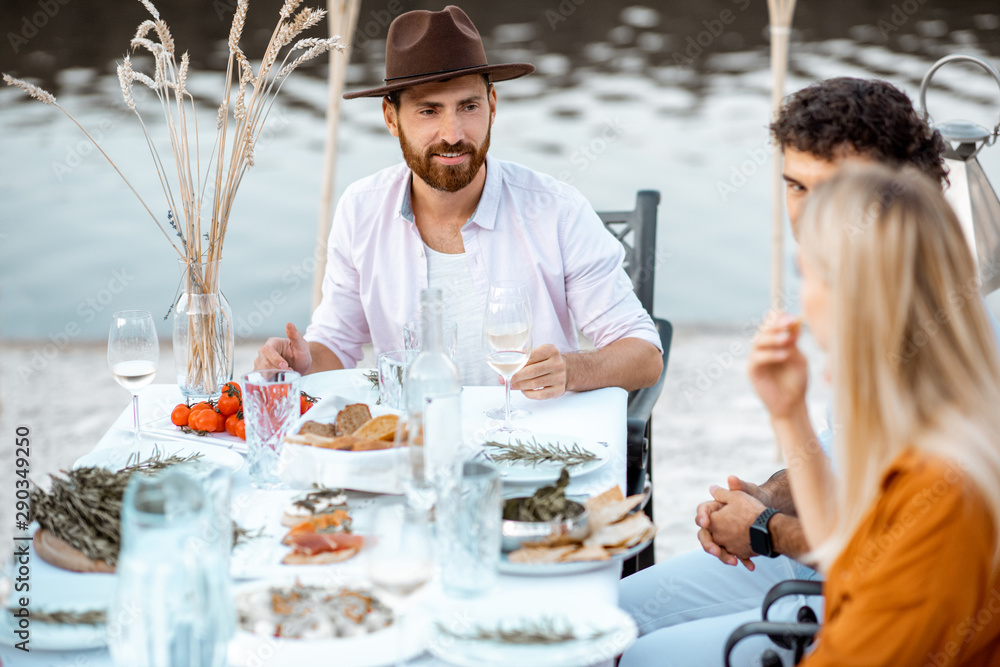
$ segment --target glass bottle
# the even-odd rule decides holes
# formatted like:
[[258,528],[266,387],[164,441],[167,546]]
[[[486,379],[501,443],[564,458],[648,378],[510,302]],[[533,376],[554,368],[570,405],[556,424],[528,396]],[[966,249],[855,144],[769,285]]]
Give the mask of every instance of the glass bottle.
[[422,350],[409,366],[405,382],[407,410],[411,423],[421,423],[423,428],[426,475],[435,485],[443,478],[453,478],[459,469],[462,437],[461,416],[461,383],[457,366],[445,350],[443,342],[443,297],[440,289],[426,289],[421,294],[421,326]]

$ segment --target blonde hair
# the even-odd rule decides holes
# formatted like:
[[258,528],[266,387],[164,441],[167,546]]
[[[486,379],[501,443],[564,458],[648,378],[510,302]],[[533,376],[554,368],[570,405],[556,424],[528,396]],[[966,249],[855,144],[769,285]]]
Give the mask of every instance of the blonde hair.
[[[848,164],[810,196],[801,221],[799,238],[802,255],[831,288],[830,366],[833,372],[834,458],[837,467],[836,494],[837,519],[831,536],[812,553],[825,570],[846,546],[879,493],[881,479],[890,464],[904,450],[911,447],[941,458],[959,473],[955,480],[970,481],[992,514],[995,529],[1000,521],[1000,359],[996,340],[979,293],[977,270],[960,224],[935,183],[915,170],[892,170],[884,166]],[[1000,539],[993,563],[1000,562]]]

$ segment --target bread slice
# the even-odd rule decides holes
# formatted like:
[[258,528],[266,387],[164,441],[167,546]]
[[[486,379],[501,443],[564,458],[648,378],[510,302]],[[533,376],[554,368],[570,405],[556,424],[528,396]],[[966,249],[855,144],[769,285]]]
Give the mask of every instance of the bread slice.
[[284,439],[286,443],[310,446],[322,448],[342,450],[351,450],[355,439],[351,436],[343,436],[331,437],[312,434],[301,435],[289,434]]
[[337,415],[335,422],[335,426],[339,435],[350,435],[372,418],[368,405],[361,403],[346,405]]
[[351,449],[356,452],[381,450],[390,449],[393,447],[393,442],[384,440],[376,440],[365,438],[358,438],[355,436],[351,436],[354,440]]
[[393,441],[399,417],[395,415],[388,414],[376,417],[368,421],[352,433],[352,436],[376,440]]
[[335,424],[322,423],[310,420],[305,422],[300,429],[298,433],[302,435],[313,434],[328,437],[333,437],[340,435],[337,431]]

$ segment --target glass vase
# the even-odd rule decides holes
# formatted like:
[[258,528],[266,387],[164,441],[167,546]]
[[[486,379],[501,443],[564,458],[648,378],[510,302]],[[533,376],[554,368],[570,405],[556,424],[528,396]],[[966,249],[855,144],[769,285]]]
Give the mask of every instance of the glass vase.
[[235,347],[235,335],[232,311],[228,302],[219,288],[219,261],[197,262],[179,260],[182,273],[181,294],[174,310],[173,337],[174,358],[178,385],[183,395],[191,401],[205,399],[219,393],[223,384],[232,379]]

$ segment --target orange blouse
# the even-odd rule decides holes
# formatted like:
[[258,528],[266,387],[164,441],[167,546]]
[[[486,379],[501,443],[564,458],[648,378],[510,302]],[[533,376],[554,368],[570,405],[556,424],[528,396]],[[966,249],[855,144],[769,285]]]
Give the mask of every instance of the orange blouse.
[[832,565],[825,586],[825,618],[815,650],[801,663],[804,667],[882,665],[930,667],[1000,665],[1000,587],[992,566],[995,529],[986,505],[955,464],[909,449],[893,462],[882,481],[882,492],[843,552]]

